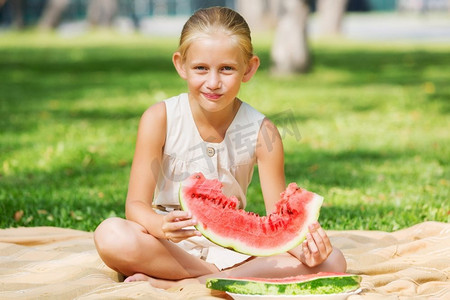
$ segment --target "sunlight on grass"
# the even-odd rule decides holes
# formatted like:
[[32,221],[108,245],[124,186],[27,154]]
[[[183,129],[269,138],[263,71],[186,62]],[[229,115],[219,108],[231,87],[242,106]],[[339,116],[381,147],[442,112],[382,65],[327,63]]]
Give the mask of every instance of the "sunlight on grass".
[[[428,220],[448,222],[450,213],[449,194],[450,121],[448,117],[450,93],[450,45],[367,44],[345,41],[335,42],[313,41],[314,67],[310,74],[279,78],[271,77],[268,69],[270,44],[265,34],[255,38],[255,47],[263,62],[255,78],[243,85],[240,97],[264,113],[278,125],[284,140],[286,157],[286,179],[326,197],[320,220],[326,229],[362,229],[395,230]],[[50,225],[92,230],[107,216],[124,216],[124,205],[137,128],[140,116],[153,103],[185,91],[185,84],[177,75],[171,63],[171,56],[178,42],[173,38],[152,38],[135,35],[125,36],[103,32],[67,39],[51,34],[42,35],[35,32],[4,34],[0,40],[0,169],[0,227]],[[264,208],[256,171],[248,192],[249,204],[248,209],[263,214]]]

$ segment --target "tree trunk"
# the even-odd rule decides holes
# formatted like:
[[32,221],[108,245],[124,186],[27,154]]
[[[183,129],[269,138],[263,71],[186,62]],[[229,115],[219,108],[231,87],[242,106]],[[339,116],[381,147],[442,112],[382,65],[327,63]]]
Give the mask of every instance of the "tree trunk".
[[306,73],[310,66],[310,56],[307,38],[307,22],[309,11],[308,0],[285,0],[281,1],[282,7],[280,19],[276,30],[271,52],[272,62],[272,73],[281,75],[285,74],[300,73]]
[[87,17],[89,22],[91,26],[98,27],[96,26],[103,27],[111,27],[118,8],[117,0],[90,0],[88,4],[87,13]]
[[23,29],[24,25],[23,10],[23,0],[13,0],[15,1],[11,1],[12,13],[12,26],[15,28],[19,29]]
[[48,30],[56,28],[59,24],[61,20],[62,15],[67,8],[70,2],[69,0],[48,0],[45,7],[44,11],[39,21],[38,27],[42,30]]
[[317,9],[318,27],[318,31],[320,35],[325,36],[337,36],[341,34],[342,30],[342,22],[347,6],[348,0],[317,0]]
[[271,29],[276,21],[275,14],[277,12],[272,9],[274,5],[281,0],[236,0],[236,10],[244,17],[252,31],[257,30],[264,30]]

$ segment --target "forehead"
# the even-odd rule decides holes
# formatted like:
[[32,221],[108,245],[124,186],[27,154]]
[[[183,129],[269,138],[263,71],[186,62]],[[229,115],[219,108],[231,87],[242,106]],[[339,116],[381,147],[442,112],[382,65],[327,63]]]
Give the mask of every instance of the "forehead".
[[186,53],[186,59],[192,60],[193,59],[207,59],[212,58],[221,59],[219,58],[228,59],[232,59],[236,60],[241,64],[244,60],[244,54],[237,41],[233,36],[225,33],[217,32],[212,34],[204,34],[200,35],[193,39]]

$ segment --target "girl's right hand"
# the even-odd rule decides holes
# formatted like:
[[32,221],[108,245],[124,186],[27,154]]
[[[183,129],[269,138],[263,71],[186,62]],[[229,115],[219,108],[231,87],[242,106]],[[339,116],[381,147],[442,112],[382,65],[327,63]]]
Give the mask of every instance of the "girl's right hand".
[[196,225],[197,222],[192,216],[189,212],[183,211],[172,211],[163,217],[163,220],[161,228],[165,239],[177,243],[192,236],[201,236],[201,233],[194,228],[185,229],[189,227]]

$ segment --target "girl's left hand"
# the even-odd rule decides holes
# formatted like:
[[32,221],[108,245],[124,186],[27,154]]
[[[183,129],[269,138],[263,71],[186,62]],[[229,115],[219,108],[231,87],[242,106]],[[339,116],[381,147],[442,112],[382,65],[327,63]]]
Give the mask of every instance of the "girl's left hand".
[[300,254],[300,258],[301,262],[309,267],[314,267],[324,262],[328,257],[331,253],[333,248],[329,239],[327,235],[318,222],[316,222],[309,226],[309,231],[307,234],[306,239],[302,244],[302,253]]

